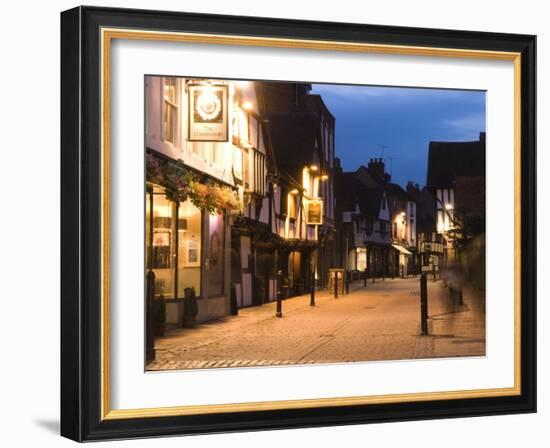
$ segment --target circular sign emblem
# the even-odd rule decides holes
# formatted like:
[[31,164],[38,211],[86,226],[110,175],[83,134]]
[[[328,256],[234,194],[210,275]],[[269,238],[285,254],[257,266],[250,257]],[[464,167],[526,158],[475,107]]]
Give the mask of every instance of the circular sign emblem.
[[209,90],[206,90],[201,93],[196,102],[196,112],[200,115],[202,119],[207,121],[215,119],[219,114],[221,110],[221,103],[217,95],[213,91]]

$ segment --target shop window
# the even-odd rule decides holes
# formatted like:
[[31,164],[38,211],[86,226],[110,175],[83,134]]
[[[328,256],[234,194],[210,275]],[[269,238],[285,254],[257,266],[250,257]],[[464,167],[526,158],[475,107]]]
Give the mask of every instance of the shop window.
[[192,288],[198,297],[201,293],[200,289],[201,277],[202,218],[201,210],[194,205],[189,201],[180,203],[178,211],[178,297],[185,297],[185,288]]
[[147,195],[146,208],[146,265],[148,270],[152,270],[155,275],[155,297],[162,296],[167,299],[182,298],[186,288],[194,288],[196,295],[200,295],[201,275],[202,219],[201,211],[189,201],[181,203],[177,208],[176,203],[168,200],[160,188],[155,187],[154,192]]
[[177,82],[176,78],[164,78],[163,85],[163,130],[164,140],[176,144],[177,126],[177,121],[179,104],[177,92]]
[[214,297],[224,295],[224,256],[225,248],[224,225],[224,215],[209,215],[209,230],[208,255],[205,264],[207,268],[208,297]]
[[155,296],[162,296],[165,298],[174,298],[174,267],[173,260],[175,256],[175,220],[173,219],[175,210],[175,204],[167,200],[163,193],[151,193],[153,201],[152,233],[150,227],[151,220],[150,209],[147,217],[149,234],[148,243],[148,268],[153,270],[155,277]]

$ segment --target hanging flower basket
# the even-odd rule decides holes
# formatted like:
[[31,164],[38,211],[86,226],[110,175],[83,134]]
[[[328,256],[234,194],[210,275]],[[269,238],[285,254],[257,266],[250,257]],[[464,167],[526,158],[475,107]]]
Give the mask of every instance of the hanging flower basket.
[[202,182],[199,176],[173,164],[160,162],[150,154],[147,154],[147,181],[162,186],[167,199],[181,202],[189,200],[197,207],[210,213],[222,214],[223,213],[231,213],[236,214],[242,212],[242,206],[236,191],[229,187],[216,184],[212,181],[206,182]]

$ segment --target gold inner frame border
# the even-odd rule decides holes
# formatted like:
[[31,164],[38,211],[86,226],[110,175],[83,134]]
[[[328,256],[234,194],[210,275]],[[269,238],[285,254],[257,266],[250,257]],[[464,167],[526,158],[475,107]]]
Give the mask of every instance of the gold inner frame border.
[[[135,29],[102,28],[100,32],[101,50],[101,140],[101,269],[101,336],[100,340],[101,362],[100,382],[101,388],[101,420],[162,417],[250,411],[276,410],[408,402],[512,396],[521,395],[521,268],[520,264],[521,246],[521,53],[464,49],[345,42],[333,41],[242,36],[154,31]],[[110,409],[110,368],[110,167],[110,51],[112,39],[195,43],[219,45],[230,45],[373,53],[513,61],[514,67],[514,253],[514,387],[501,388],[345,397],[236,403],[208,405],[196,405],[126,409]]]

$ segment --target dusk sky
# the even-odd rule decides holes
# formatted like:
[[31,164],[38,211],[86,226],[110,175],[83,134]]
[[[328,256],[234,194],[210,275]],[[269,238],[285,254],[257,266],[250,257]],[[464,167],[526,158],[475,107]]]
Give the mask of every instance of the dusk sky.
[[387,87],[331,85],[313,84],[313,93],[319,93],[336,120],[336,156],[340,158],[345,171],[355,170],[362,164],[367,165],[370,158],[383,156],[386,160],[386,171],[392,173],[392,181],[405,186],[408,179],[425,186],[426,178],[428,145],[430,141],[460,141],[477,140],[481,131],[485,131],[485,92],[454,90]]

